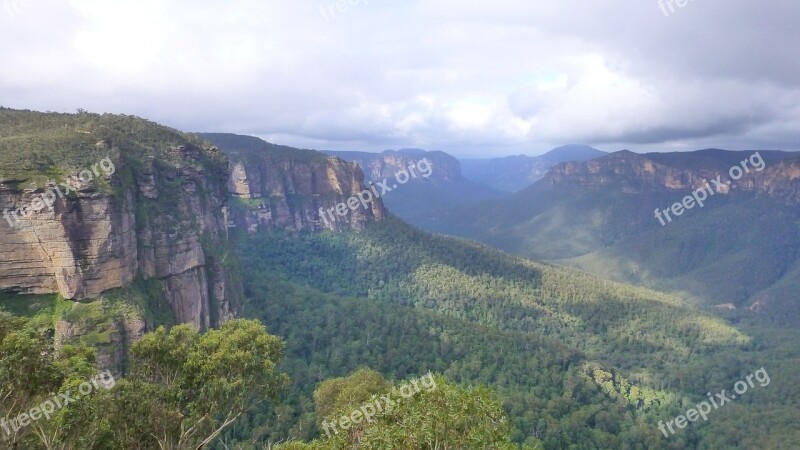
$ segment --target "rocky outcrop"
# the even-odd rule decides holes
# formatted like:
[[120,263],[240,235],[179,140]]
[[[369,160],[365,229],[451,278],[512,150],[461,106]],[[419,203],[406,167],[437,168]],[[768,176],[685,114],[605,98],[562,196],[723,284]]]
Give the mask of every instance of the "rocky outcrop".
[[424,182],[434,184],[447,183],[464,180],[461,170],[461,164],[455,157],[440,151],[428,151],[416,149],[404,149],[402,150],[387,150],[381,153],[354,152],[348,151],[325,151],[326,154],[357,163],[363,171],[366,178],[372,181],[378,181],[395,178],[397,173],[401,171],[407,171],[409,167],[416,166],[421,160],[425,159],[430,163],[431,172],[429,177],[416,177],[411,181]]
[[298,160],[276,156],[264,155],[261,159],[248,161],[232,159],[229,189],[232,196],[244,200],[231,210],[230,226],[243,227],[252,232],[261,227],[314,231],[325,230],[363,229],[369,221],[383,219],[386,213],[381,199],[373,199],[366,208],[361,205],[343,217],[335,216],[335,220],[330,220],[330,214],[323,221],[319,210],[327,211],[366,190],[361,170],[354,164],[332,157],[315,158],[311,160]]
[[[135,224],[133,196],[130,191],[120,198],[84,190],[78,192],[78,197],[58,199],[50,210],[33,213],[29,219],[23,219],[13,227],[6,221],[0,222],[3,232],[0,236],[0,252],[3,256],[3,263],[0,267],[0,288],[8,292],[27,294],[59,293],[66,299],[92,298],[109,289],[120,287],[132,281],[136,274],[137,260],[137,236]],[[13,210],[30,202],[40,190],[15,192],[6,184],[0,184],[0,207]]]
[[227,212],[229,228],[242,228],[254,233],[258,228],[283,229],[298,231],[323,231],[361,230],[371,221],[383,219],[387,213],[381,198],[374,198],[364,206],[360,201],[355,209],[348,208],[345,216],[327,214],[324,219],[319,212],[330,210],[367,190],[363,173],[356,164],[318,152],[275,145],[254,137],[231,134],[203,134],[199,136],[218,146],[229,157],[229,173],[228,190],[233,199]]
[[[171,147],[163,159],[154,157],[144,162],[123,156],[114,157],[115,172],[105,178],[112,188],[106,192],[98,190],[93,185],[77,183],[77,174],[69,178],[77,186],[74,194],[58,198],[52,207],[34,213],[13,228],[3,220],[0,249],[4,259],[0,268],[0,290],[8,293],[31,294],[57,293],[67,299],[78,300],[96,298],[105,291],[125,286],[137,278],[162,280],[163,294],[171,306],[176,320],[204,329],[212,325],[212,316],[223,322],[235,313],[225,272],[207,249],[226,245],[226,233],[223,211],[227,196],[224,158],[209,158],[209,150],[189,142]],[[14,210],[31,202],[54,185],[24,189],[26,180],[3,180],[0,184],[0,209]],[[213,286],[209,286],[209,272],[215,273]]]
[[584,162],[566,162],[553,167],[541,182],[546,186],[559,186],[570,185],[593,189],[618,183],[623,191],[632,193],[665,189],[687,191],[702,188],[710,180],[720,177],[723,186],[714,191],[721,194],[744,192],[764,194],[800,203],[800,156],[788,152],[766,151],[758,152],[764,160],[763,170],[754,170],[751,164],[746,164],[750,173],[744,173],[737,181],[731,178],[730,167],[743,166],[741,162],[757,152],[732,152],[719,150],[707,150],[685,154],[638,154],[627,151],[620,151],[604,157]]
[[[135,316],[115,313],[109,317],[107,313],[94,314],[102,319],[90,321],[79,318],[71,318],[72,320],[58,320],[55,329],[55,344],[58,349],[65,344],[83,343],[92,346],[96,351],[96,363],[99,368],[112,370],[115,376],[121,375],[125,370],[129,350],[131,345],[143,336],[147,328],[145,323],[142,319]],[[101,301],[96,304],[87,305],[77,304],[75,310],[98,308],[106,309],[108,305]]]

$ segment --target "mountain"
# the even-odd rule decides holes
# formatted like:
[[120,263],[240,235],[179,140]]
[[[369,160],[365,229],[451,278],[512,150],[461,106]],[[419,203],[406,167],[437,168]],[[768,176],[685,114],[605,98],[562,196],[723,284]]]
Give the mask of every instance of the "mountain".
[[189,322],[202,329],[218,324],[235,314],[236,293],[242,290],[211,249],[224,249],[227,244],[224,210],[227,199],[227,160],[219,151],[190,136],[136,117],[92,114],[59,114],[1,109],[0,120],[0,209],[7,213],[0,239],[3,262],[0,266],[0,292],[7,294],[57,295],[70,301],[98,298],[105,292],[129,286],[138,281],[155,282],[178,323]]
[[[368,221],[383,219],[386,213],[382,198],[374,198],[367,202],[361,203],[345,215],[331,214],[330,210],[367,191],[362,172],[355,164],[311,150],[302,150],[272,144],[255,137],[231,134],[199,133],[200,137],[220,147],[228,157],[230,164],[229,192],[235,198],[231,201],[230,216],[230,227],[243,227],[253,232],[260,226],[271,228],[277,227],[299,231],[362,229]],[[321,215],[320,210],[329,212]]]
[[555,148],[536,158],[542,161],[548,161],[556,163],[571,161],[586,161],[607,155],[607,153],[587,145],[571,144]]
[[540,156],[532,157],[521,155],[490,159],[462,159],[461,162],[464,174],[466,178],[504,192],[517,192],[531,185],[543,177],[555,165],[569,161],[586,161],[607,155],[607,153],[585,145],[565,145],[554,149]]
[[[777,320],[791,320],[799,314],[800,308],[792,293],[800,284],[800,242],[797,231],[800,224],[800,158],[795,152],[759,151],[764,167],[757,171],[750,160],[756,152],[738,152],[710,149],[696,152],[639,154],[623,151],[587,162],[568,162],[557,165],[539,182],[507,199],[471,207],[468,215],[465,209],[446,210],[423,225],[430,230],[474,238],[501,249],[534,258],[572,265],[607,278],[664,289],[690,293],[709,305],[727,305],[765,313]],[[665,210],[718,177],[720,186],[710,182],[708,186],[717,192],[705,200],[702,207],[670,214],[670,220],[655,218],[654,209]],[[742,167],[744,160],[749,171],[736,180],[731,178],[731,167]]]
[[[699,306],[688,299],[595,278],[579,271],[525,260],[471,242],[425,233],[393,218],[368,224],[361,232],[289,234],[265,229],[254,234],[235,233],[240,260],[248,269],[246,314],[259,318],[287,342],[287,369],[297,389],[279,417],[272,417],[262,428],[273,442],[291,436],[314,439],[311,397],[318,380],[344,376],[366,365],[400,379],[433,371],[470,386],[485,385],[496,391],[514,427],[513,440],[538,448],[731,448],[791,448],[798,433],[790,424],[799,419],[798,399],[791,386],[776,381],[793,378],[800,355],[794,340],[799,336],[794,326],[778,328],[761,321],[761,317]],[[705,398],[707,392],[729,387],[762,366],[776,382],[750,390],[741,404],[713,414],[708,422],[699,422],[667,440],[658,429],[657,422],[672,419]],[[763,416],[773,410],[787,417],[779,433],[765,429]],[[255,430],[263,413],[256,412],[245,422]],[[243,442],[251,436],[240,432],[227,442]],[[291,433],[284,431],[286,422],[297,424]]]
[[[15,401],[0,404],[0,417],[12,420],[54,393],[73,391],[99,368],[109,368],[121,382],[60,410],[58,420],[42,420],[12,437],[14,448],[125,448],[174,444],[186,448],[291,448],[350,448],[365,432],[373,443],[385,442],[382,431],[407,443],[418,438],[407,424],[425,424],[426,436],[459,435],[481,447],[566,448],[789,448],[797,441],[798,399],[792,383],[799,359],[796,328],[748,311],[712,308],[684,296],[597,278],[579,270],[524,259],[476,243],[421,231],[384,211],[380,199],[354,208],[335,224],[318,221],[314,213],[337,207],[371,188],[356,164],[316,152],[272,145],[256,138],[228,134],[190,135],[134,117],[0,110],[0,207],[18,214],[21,223],[0,236],[0,368],[0,377]],[[577,210],[569,196],[595,192],[586,205],[604,205],[602,196],[660,193],[673,201],[680,187],[696,187],[700,177],[740,160],[739,155],[711,151],[700,160],[711,169],[693,172],[698,162],[688,155],[639,157],[626,151],[586,163],[564,163],[536,186],[548,195],[496,218],[471,207],[461,221],[507,219],[557,204]],[[337,401],[386,394],[342,378],[368,367],[378,371],[385,380],[410,380],[434,372],[442,391],[425,394],[383,417],[379,426],[328,439],[322,430],[326,386],[344,386]],[[789,205],[796,204],[797,161],[779,152],[764,152],[765,168],[725,196]],[[739,403],[666,439],[658,422],[672,420],[715,390],[729,387],[763,367],[776,382],[757,385]],[[770,217],[763,206],[752,237],[764,234],[753,246],[785,234],[784,211]],[[419,178],[434,178],[435,160],[428,171],[418,155],[375,173],[383,177],[414,166]],[[552,233],[552,249],[597,245],[593,240],[575,242]],[[707,229],[702,237],[729,246],[730,235],[715,236],[717,228]],[[493,438],[464,431],[474,425]],[[68,193],[48,195],[56,186]],[[592,224],[581,216],[576,227]],[[432,409],[417,401],[436,401]],[[774,265],[758,269],[770,275]]]
[[[367,179],[377,183],[388,179],[386,184],[391,191],[387,191],[383,200],[390,211],[410,223],[415,224],[433,212],[446,208],[478,201],[502,198],[505,194],[480,184],[468,180],[461,175],[461,165],[457,159],[445,152],[414,149],[388,150],[381,153],[326,151],[327,154],[357,163],[363,170]],[[415,168],[416,177],[409,173],[407,184],[402,182],[405,176],[402,172],[409,171],[409,167]]]

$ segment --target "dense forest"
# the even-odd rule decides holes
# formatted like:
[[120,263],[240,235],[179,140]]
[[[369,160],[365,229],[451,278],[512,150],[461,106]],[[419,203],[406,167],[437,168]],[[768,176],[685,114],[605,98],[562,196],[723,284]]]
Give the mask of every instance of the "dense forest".
[[[2,448],[31,450],[44,449],[155,449],[184,450],[204,448],[215,443],[227,447],[220,435],[252,409],[280,410],[280,394],[287,389],[289,379],[277,366],[284,355],[284,342],[268,333],[260,321],[236,319],[218,329],[201,334],[188,325],[175,326],[168,332],[163,326],[134,343],[131,353],[131,371],[118,381],[109,370],[97,375],[93,349],[84,345],[68,345],[55,348],[40,321],[0,312],[0,441]],[[415,379],[395,387],[377,372],[361,370],[345,378],[324,381],[314,394],[319,419],[335,420],[365,402],[381,406],[370,409],[369,422],[356,419],[322,440],[306,444],[294,441],[275,447],[285,449],[347,449],[357,442],[360,448],[388,449],[431,448],[441,444],[451,448],[477,448],[514,449],[507,416],[489,389],[458,386],[440,375],[429,374],[425,380]]]
[[[757,179],[754,172],[741,180],[742,189],[734,185],[729,195],[716,195],[703,206],[702,213],[687,213],[663,227],[653,215],[654,206],[672,204],[693,189],[669,189],[645,175],[607,173],[608,184],[595,185],[576,175],[565,175],[565,181],[556,183],[548,178],[505,199],[439,210],[414,223],[426,230],[474,239],[501,250],[537,260],[572,266],[606,279],[691,295],[695,303],[708,305],[729,304],[744,309],[756,304],[760,314],[768,315],[775,325],[791,327],[797,323],[800,313],[794,294],[800,287],[800,241],[797,237],[800,226],[800,209],[797,204],[798,181],[795,174],[799,159],[795,152],[761,151],[769,174]],[[681,171],[676,179],[711,178],[710,173],[722,173],[726,178],[729,169],[751,153],[719,150],[641,155],[644,164],[658,164],[659,170]],[[615,170],[625,172],[625,164],[619,163]],[[750,186],[758,186],[761,192],[752,192]]]
[[[202,335],[184,325],[158,329],[132,345],[125,378],[57,411],[53,419],[21,428],[12,438],[10,448],[195,448],[204,442],[213,449],[308,448],[349,448],[357,441],[365,448],[428,448],[432,438],[461,448],[612,449],[671,449],[764,448],[789,448],[797,441],[797,389],[791,382],[800,359],[792,344],[798,337],[794,330],[777,332],[732,311],[726,318],[696,309],[679,298],[600,280],[572,270],[523,260],[465,241],[426,234],[396,220],[387,220],[358,233],[294,234],[272,231],[234,236],[245,278],[245,303],[242,315],[259,321],[237,320]],[[57,346],[52,334],[54,314],[91,316],[94,306],[59,301],[49,309],[14,308],[19,315],[1,314],[0,334],[3,419],[8,423],[59,392],[73,391],[95,375],[92,340]],[[666,440],[657,428],[658,420],[669,420],[704,398],[706,392],[727,388],[759,367],[766,367],[773,381],[714,413],[708,422],[697,423]],[[339,418],[427,373],[434,373],[438,390],[422,393],[370,423],[355,424],[345,432],[326,434],[322,423]],[[118,309],[135,290],[121,290],[109,301]],[[767,430],[758,426],[766,419],[771,425]]]
[[[782,448],[797,439],[797,431],[790,424],[799,417],[795,389],[784,381],[752,393],[705,423],[699,423],[666,440],[658,430],[655,423],[675,417],[715,387],[728,388],[758,367],[767,366],[774,380],[789,380],[799,359],[786,335],[778,338],[763,325],[732,312],[720,318],[715,311],[702,311],[680,298],[598,279],[570,269],[529,262],[470,242],[426,234],[396,220],[374,224],[362,233],[293,235],[279,231],[237,236],[241,262],[246,269],[247,314],[259,318],[287,342],[286,369],[294,383],[284,411],[263,430],[265,442],[291,438],[308,440],[320,435],[311,394],[320,382],[367,366],[397,380],[434,370],[459,383],[488,385],[498,393],[513,426],[513,441],[549,449],[572,448],[751,448],[755,442],[770,442],[770,448]],[[758,429],[756,417],[764,411],[781,411],[787,425],[779,434]],[[252,434],[247,425],[230,433],[231,439]],[[265,419],[250,417],[247,421],[254,426]]]
[[[530,261],[470,241],[426,233],[390,216],[359,231],[313,233],[264,228],[254,232],[231,229],[215,240],[189,219],[186,227],[167,227],[170,240],[195,233],[207,265],[214,261],[240,283],[233,304],[239,318],[203,333],[178,322],[167,299],[164,279],[137,277],[122,287],[106,290],[97,298],[72,302],[57,294],[22,295],[0,291],[0,419],[1,449],[229,449],[428,448],[623,449],[788,449],[800,442],[800,393],[794,382],[800,362],[797,329],[775,326],[769,317],[703,306],[692,298],[604,280],[574,269]],[[195,138],[135,117],[80,113],[69,115],[0,110],[0,167],[36,188],[109,154],[120,169],[114,184],[94,186],[95,191],[116,196],[152,167],[165,169],[157,185],[165,194],[138,203],[136,229],[143,232],[154,219],[182,215],[175,192],[193,190],[175,174],[199,171],[224,186],[225,153]],[[659,429],[659,422],[671,420],[715,392],[726,389],[763,366],[773,381],[667,438]],[[342,420],[387,396],[405,400],[370,421]],[[51,402],[82,389],[92,392],[55,409]],[[188,163],[178,157],[187,144],[197,146],[199,159]],[[436,386],[405,397],[404,392],[422,379]],[[118,365],[117,380],[95,367]],[[143,335],[127,334],[131,322],[150,332]],[[291,159],[294,150],[276,146],[275,153]],[[321,155],[305,150],[298,158],[317,158]],[[334,421],[340,432],[328,433]]]

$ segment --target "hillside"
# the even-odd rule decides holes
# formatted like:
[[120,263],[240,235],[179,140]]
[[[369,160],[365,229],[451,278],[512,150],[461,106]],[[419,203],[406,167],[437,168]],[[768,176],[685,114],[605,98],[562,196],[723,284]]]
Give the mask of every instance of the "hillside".
[[[152,447],[179,436],[185,448],[259,448],[290,440],[283,448],[347,448],[348,443],[321,435],[317,390],[368,367],[390,380],[404,380],[434,371],[449,399],[459,398],[462,411],[419,404],[396,421],[382,421],[379,429],[402,440],[411,436],[399,424],[421,419],[459,427],[485,419],[484,406],[502,424],[486,442],[504,442],[503,448],[678,448],[781,448],[797,440],[798,398],[790,382],[799,360],[796,329],[768,328],[760,315],[701,306],[688,298],[601,279],[577,270],[523,259],[468,241],[429,234],[385,213],[379,201],[340,227],[321,227],[314,219],[315,208],[328,208],[369,186],[355,164],[316,152],[277,146],[244,135],[203,135],[215,144],[135,117],[85,114],[66,115],[4,110],[0,136],[5,208],[19,208],[63,177],[70,180],[107,155],[116,167],[57,202],[52,210],[36,213],[32,224],[5,234],[5,245],[34,247],[3,253],[2,271],[53,265],[63,270],[40,276],[44,280],[63,279],[83,288],[71,298],[43,282],[23,291],[20,282],[6,276],[0,297],[0,314],[0,377],[19,386],[27,372],[10,369],[23,360],[51,378],[30,378],[36,396],[65,389],[96,368],[107,368],[124,379],[107,393],[65,410],[56,422],[44,422],[58,442],[76,442],[79,448],[131,448],[136,441]],[[641,172],[673,184],[687,161],[678,158],[674,167],[644,164],[632,154],[622,153],[602,162],[620,174],[613,183],[598,169],[565,163],[534,187],[547,190],[554,201],[570,200],[565,193],[602,192],[609,185],[639,192],[661,191],[642,181]],[[698,424],[666,440],[657,426],[703,398],[709,387],[727,387],[760,367],[767,367],[775,382],[771,388],[756,390],[709,422]],[[765,195],[772,201],[793,201],[794,161],[766,153],[768,168],[741,195]],[[77,263],[59,266],[51,253],[35,253],[45,240],[20,239],[18,232],[41,238],[43,227],[64,228],[49,244],[67,246]],[[127,278],[94,267],[127,254],[113,250],[124,243],[138,257],[115,263]],[[14,439],[26,448],[45,448],[28,428]],[[212,438],[205,444],[183,427],[196,419]],[[758,426],[764,414],[780,414],[784,422],[773,421],[769,429]],[[269,403],[248,388],[260,379]],[[15,406],[0,405],[2,417],[22,412]],[[115,233],[127,223],[133,231],[127,241]],[[706,155],[724,166],[732,156]],[[42,401],[13,391],[27,404]],[[563,240],[566,249],[588,244]],[[132,410],[143,420],[127,421]],[[24,141],[28,152],[14,150]],[[71,277],[67,267],[86,278]],[[197,284],[185,281],[198,273]]]
[[355,164],[311,150],[302,150],[272,144],[255,137],[231,134],[201,133],[200,137],[220,147],[229,159],[229,171],[228,190],[232,197],[229,222],[230,228],[241,227],[253,232],[260,227],[315,231],[327,229],[332,230],[361,229],[371,220],[380,220],[386,216],[383,199],[377,197],[362,203],[344,216],[330,213],[339,204],[346,204],[350,198],[356,197],[366,190],[363,173]]
[[461,163],[464,175],[468,179],[486,185],[503,192],[516,192],[528,187],[543,177],[554,166],[561,163],[571,161],[586,161],[607,155],[607,153],[585,145],[565,145],[551,150],[544,154],[534,157],[520,155],[489,159],[462,159]]
[[[414,149],[395,150],[388,150],[380,153],[328,151],[324,153],[357,163],[361,167],[367,180],[375,182],[389,180],[388,186],[398,185],[397,188],[387,192],[383,200],[390,211],[407,222],[415,224],[437,211],[454,206],[467,204],[478,201],[502,198],[504,193],[467,179],[462,175],[460,161],[445,152]],[[424,160],[429,161],[431,170],[412,178],[406,183],[396,183],[396,175],[410,166],[414,167]]]
[[[697,424],[672,440],[664,440],[655,422],[676,416],[684,405],[702,398],[710,386],[730,386],[753,366],[767,366],[774,380],[789,378],[799,357],[791,341],[797,332],[788,330],[781,336],[743,316],[727,314],[726,319],[677,297],[597,279],[580,272],[523,260],[468,242],[430,235],[393,219],[368,225],[361,233],[288,235],[280,232],[263,232],[237,237],[241,260],[252,270],[246,281],[247,313],[260,318],[288,342],[287,370],[297,385],[291,408],[282,411],[302,422],[311,413],[310,393],[318,380],[348,373],[363,364],[400,378],[434,369],[465,384],[484,383],[497,391],[512,422],[516,442],[541,443],[546,449],[577,448],[752,448],[755,444],[777,449],[791,441],[797,432],[767,433],[755,424],[765,411],[775,410],[797,419],[797,399],[790,386],[775,383],[768,389],[753,392],[744,407],[732,408],[706,424]],[[315,433],[297,424],[289,435],[309,440]],[[282,421],[274,418],[264,435],[279,439],[285,432],[274,434]]]
[[[753,170],[728,187],[729,169],[755,153],[705,150],[691,153],[657,153],[640,155],[625,151],[587,162],[572,162],[557,165],[537,184],[505,200],[483,204],[470,209],[482,213],[465,216],[466,211],[454,209],[432,217],[424,225],[427,229],[474,238],[501,249],[534,258],[573,265],[604,277],[626,282],[689,293],[710,305],[727,304],[765,314],[782,321],[796,320],[800,308],[791,293],[800,283],[797,267],[800,262],[800,243],[798,239],[800,188],[800,157],[793,153],[761,151],[765,167],[760,171]],[[719,175],[723,185],[716,195],[707,199],[703,208],[695,208],[663,226],[654,215],[654,208],[666,209]]]

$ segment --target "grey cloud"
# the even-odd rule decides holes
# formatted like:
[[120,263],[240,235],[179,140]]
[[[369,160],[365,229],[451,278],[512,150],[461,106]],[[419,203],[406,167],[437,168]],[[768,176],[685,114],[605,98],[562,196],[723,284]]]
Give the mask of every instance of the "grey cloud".
[[799,36],[800,3],[784,0],[757,3],[746,0],[694,0],[667,18],[660,12],[657,0],[588,2],[584,0],[498,0],[490,3],[437,0],[359,4],[332,20],[324,20],[318,0],[277,1],[234,0],[230,2],[192,1],[15,0],[13,15],[0,7],[0,56],[8,70],[0,71],[0,101],[4,106],[59,111],[79,108],[141,115],[185,130],[238,132],[264,136],[284,144],[332,148],[430,147],[456,152],[508,154],[526,152],[565,142],[583,141],[644,150],[667,146],[766,145],[796,150],[800,141],[800,59],[795,57]]

